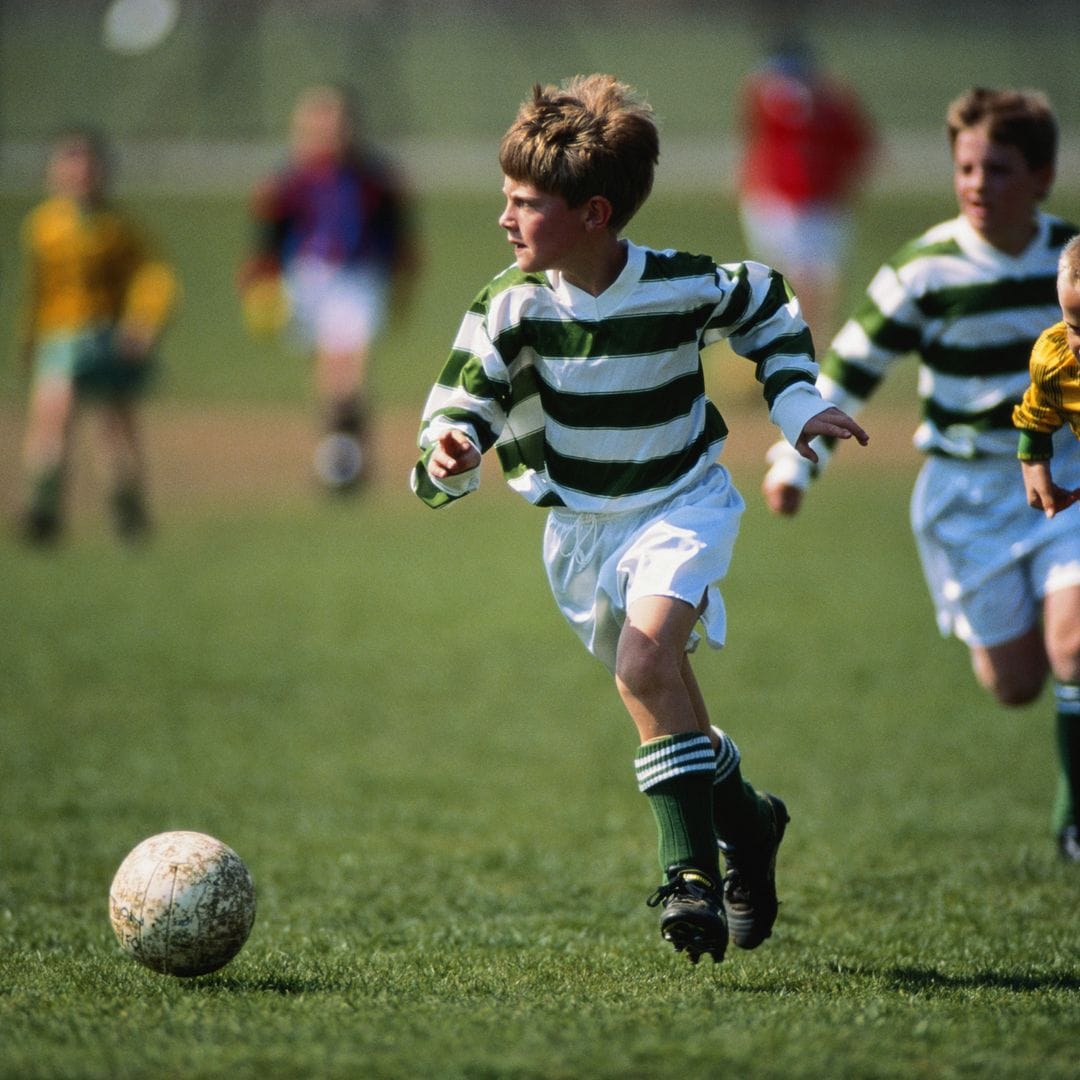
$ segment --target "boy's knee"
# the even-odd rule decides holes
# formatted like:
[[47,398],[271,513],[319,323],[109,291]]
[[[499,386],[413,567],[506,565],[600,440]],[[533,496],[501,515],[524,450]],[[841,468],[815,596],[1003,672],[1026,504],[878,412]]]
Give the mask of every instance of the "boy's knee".
[[651,691],[666,686],[677,673],[677,669],[668,650],[655,640],[631,628],[621,636],[615,662],[615,682],[623,699],[647,697]]
[[1041,694],[1045,678],[1040,672],[1037,676],[1034,672],[1005,672],[991,671],[979,672],[979,680],[1001,705],[1008,707],[1020,707],[1031,703]]

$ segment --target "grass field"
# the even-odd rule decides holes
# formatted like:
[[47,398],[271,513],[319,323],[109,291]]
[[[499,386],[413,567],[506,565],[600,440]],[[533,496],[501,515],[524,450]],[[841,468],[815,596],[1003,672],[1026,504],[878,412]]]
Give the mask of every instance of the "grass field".
[[[279,1076],[602,1077],[667,1076],[1074,1077],[1080,964],[1075,916],[1076,872],[1057,864],[1046,829],[1052,767],[1048,705],[1007,716],[975,693],[960,651],[935,640],[903,520],[907,477],[856,468],[822,491],[796,526],[750,510],[728,589],[731,644],[697,665],[717,718],[740,740],[749,776],[788,798],[794,818],[781,862],[782,913],[774,938],[759,950],[693,969],[662,944],[644,899],[657,877],[651,820],[630,773],[634,740],[604,674],[559,622],[543,583],[536,550],[541,516],[496,488],[449,512],[433,515],[403,493],[374,491],[355,507],[295,496],[176,522],[146,551],[131,553],[95,537],[48,557],[0,541],[0,579],[9,625],[0,648],[0,1076]],[[118,952],[107,921],[107,884],[126,851],[145,835],[188,827],[219,835],[246,858],[259,890],[259,916],[247,948],[221,973],[186,982],[145,972]]]
[[[740,742],[749,778],[787,798],[794,818],[780,861],[781,914],[774,937],[758,950],[692,969],[661,942],[645,898],[658,880],[651,816],[632,779],[634,736],[605,674],[559,621],[539,567],[540,514],[508,493],[489,469],[481,493],[448,511],[430,513],[404,490],[410,428],[462,308],[481,280],[462,281],[457,268],[506,261],[487,204],[450,201],[424,207],[432,238],[427,284],[413,320],[387,340],[377,371],[387,455],[378,481],[356,502],[322,501],[287,461],[306,428],[304,368],[284,352],[244,341],[229,284],[245,231],[237,203],[154,205],[186,281],[189,302],[167,345],[167,374],[150,417],[175,428],[157,454],[160,532],[144,551],[117,548],[84,495],[70,542],[51,554],[23,550],[5,526],[0,543],[0,973],[0,1077],[709,1077],[1075,1077],[1080,1030],[1080,942],[1076,871],[1058,864],[1047,826],[1054,773],[1050,701],[1007,714],[975,690],[962,648],[937,639],[905,520],[914,463],[889,400],[866,416],[875,440],[862,461],[839,462],[795,523],[769,518],[756,496],[765,417],[733,407],[730,464],[750,504],[726,593],[731,642],[696,663],[716,720]],[[149,834],[179,827],[210,831],[247,861],[258,887],[259,917],[245,950],[221,973],[187,981],[150,974],[119,953],[107,920],[107,885],[128,849]],[[640,221],[639,239],[716,249],[730,241],[725,212],[662,199]],[[857,277],[939,209],[914,203],[868,207]],[[0,380],[1,489],[11,506],[18,379]],[[196,418],[231,431],[236,445],[215,446]],[[3,291],[0,322],[10,328],[11,294]]]

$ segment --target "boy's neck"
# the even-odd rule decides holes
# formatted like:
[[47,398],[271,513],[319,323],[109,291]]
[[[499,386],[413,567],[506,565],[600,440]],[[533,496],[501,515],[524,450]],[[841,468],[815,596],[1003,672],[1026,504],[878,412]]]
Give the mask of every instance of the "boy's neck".
[[1030,221],[1013,227],[1007,230],[995,230],[992,235],[981,229],[975,230],[982,240],[1004,254],[1013,257],[1021,255],[1028,247],[1038,234],[1039,228],[1037,220],[1033,217]]
[[625,242],[612,232],[605,241],[573,265],[554,267],[564,279],[577,288],[593,296],[599,296],[616,281],[626,264],[628,255]]

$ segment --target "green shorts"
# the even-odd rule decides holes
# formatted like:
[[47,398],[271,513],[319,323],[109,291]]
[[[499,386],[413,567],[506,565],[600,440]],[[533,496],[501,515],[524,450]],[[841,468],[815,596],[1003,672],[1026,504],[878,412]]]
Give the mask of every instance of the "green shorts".
[[150,358],[132,360],[119,355],[113,347],[113,329],[107,327],[73,333],[65,332],[49,334],[40,340],[37,347],[35,369],[37,379],[61,379],[71,382],[78,397],[98,400],[121,401],[131,399],[143,393],[152,378],[154,365]]

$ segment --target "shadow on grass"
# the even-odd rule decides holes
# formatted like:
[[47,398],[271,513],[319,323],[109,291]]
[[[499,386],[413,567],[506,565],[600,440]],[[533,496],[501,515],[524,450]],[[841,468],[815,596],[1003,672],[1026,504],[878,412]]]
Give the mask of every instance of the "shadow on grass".
[[939,990],[974,989],[1001,989],[1021,993],[1027,993],[1053,990],[1080,991],[1080,974],[1069,972],[1040,975],[1027,975],[989,970],[966,975],[948,974],[932,968],[912,967],[895,967],[885,972],[885,976],[893,983],[896,989],[919,992]]
[[235,994],[266,993],[277,994],[284,997],[296,995],[317,994],[321,995],[348,992],[356,988],[356,980],[348,977],[336,979],[324,973],[305,975],[283,973],[259,975],[208,975],[185,983],[191,989]]

